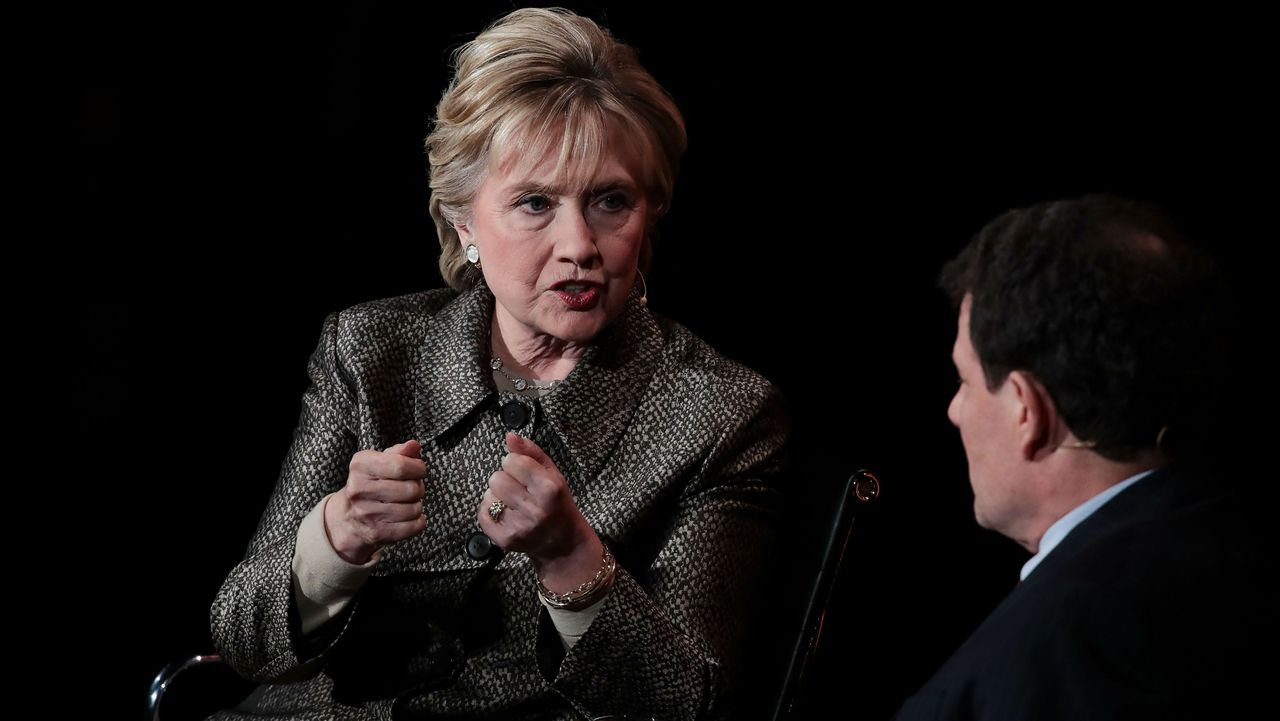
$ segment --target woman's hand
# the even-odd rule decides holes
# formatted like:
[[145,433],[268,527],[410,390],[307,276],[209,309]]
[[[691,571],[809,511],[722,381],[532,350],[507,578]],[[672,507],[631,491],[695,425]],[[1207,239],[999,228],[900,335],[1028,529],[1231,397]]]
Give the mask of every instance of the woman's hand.
[[[537,444],[514,433],[507,433],[506,441],[509,452],[502,460],[502,468],[490,475],[489,486],[477,510],[477,519],[482,529],[496,545],[505,550],[525,553],[531,558],[542,582],[549,590],[559,593],[567,592],[595,575],[601,564],[604,546],[577,507],[565,479],[553,462]],[[504,507],[496,522],[490,515],[489,508],[496,501],[501,501]]]
[[343,489],[330,497],[324,510],[325,529],[332,547],[344,560],[357,565],[366,563],[377,550],[391,543],[414,536],[427,526],[423,504],[426,465],[420,458],[421,444],[414,439],[380,451],[370,450],[360,451],[353,456],[347,481]]

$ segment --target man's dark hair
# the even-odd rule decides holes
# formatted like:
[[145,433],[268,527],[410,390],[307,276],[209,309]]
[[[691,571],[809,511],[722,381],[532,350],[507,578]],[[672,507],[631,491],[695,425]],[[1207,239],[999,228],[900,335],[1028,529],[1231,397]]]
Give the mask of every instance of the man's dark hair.
[[1114,196],[1091,195],[1007,211],[986,225],[943,270],[939,281],[957,308],[966,295],[971,295],[970,335],[990,389],[998,388],[1013,369],[1030,373],[1045,386],[1071,431],[1109,459],[1128,460],[1141,450],[1156,447],[1186,455],[1203,448],[1218,403],[1232,339],[1230,299],[1226,283],[1216,264],[1188,243],[1165,214],[1151,206]]

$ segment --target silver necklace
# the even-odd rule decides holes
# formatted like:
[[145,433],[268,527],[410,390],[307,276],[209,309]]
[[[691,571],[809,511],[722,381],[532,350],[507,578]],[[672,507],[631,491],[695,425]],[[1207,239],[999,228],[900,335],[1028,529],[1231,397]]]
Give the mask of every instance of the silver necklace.
[[496,356],[491,359],[489,364],[491,369],[499,373],[510,382],[513,387],[519,392],[524,392],[528,390],[550,391],[557,387],[562,381],[560,380],[554,380],[547,383],[542,383],[511,375],[504,369],[502,360]]

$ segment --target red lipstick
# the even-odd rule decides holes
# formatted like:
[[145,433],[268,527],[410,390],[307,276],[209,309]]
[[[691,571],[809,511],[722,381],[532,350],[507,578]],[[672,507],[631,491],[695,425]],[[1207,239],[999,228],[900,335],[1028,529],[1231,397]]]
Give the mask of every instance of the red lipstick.
[[560,284],[552,290],[570,309],[576,311],[587,310],[593,307],[598,303],[600,295],[600,287],[594,284],[569,282]]

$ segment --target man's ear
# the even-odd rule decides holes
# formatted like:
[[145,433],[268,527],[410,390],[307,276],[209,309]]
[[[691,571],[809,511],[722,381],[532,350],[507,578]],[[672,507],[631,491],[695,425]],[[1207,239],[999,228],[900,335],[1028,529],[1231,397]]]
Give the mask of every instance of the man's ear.
[[1025,460],[1032,460],[1055,449],[1055,429],[1061,421],[1052,398],[1045,387],[1032,375],[1023,371],[1012,371],[1005,381],[1010,384],[1012,392],[1010,402],[1015,404],[1014,412],[1021,451]]

